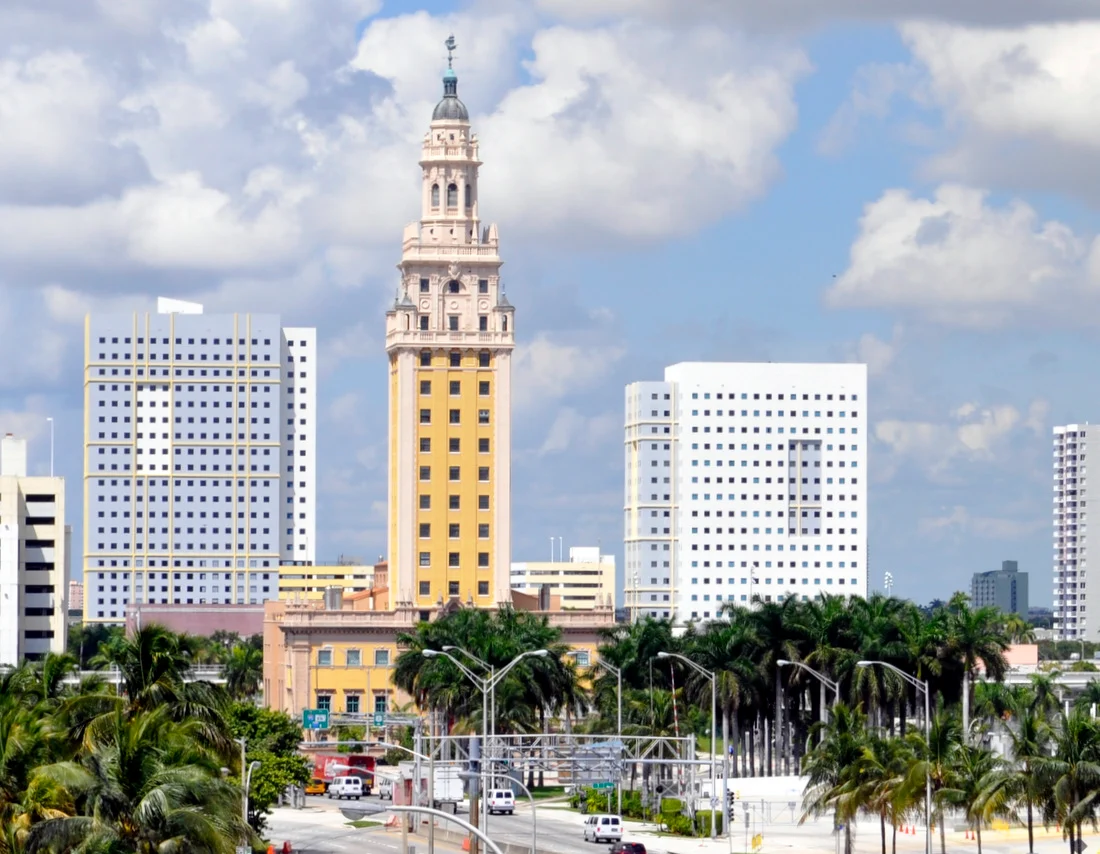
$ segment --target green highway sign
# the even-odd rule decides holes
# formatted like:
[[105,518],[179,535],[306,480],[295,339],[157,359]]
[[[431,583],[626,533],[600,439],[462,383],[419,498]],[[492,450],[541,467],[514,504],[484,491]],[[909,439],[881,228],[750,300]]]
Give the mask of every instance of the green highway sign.
[[373,718],[373,723],[374,727],[380,728],[385,726],[385,714],[381,712],[375,712]]
[[604,790],[611,789],[615,788],[615,784],[611,782],[597,782],[591,787],[597,790]]
[[325,709],[304,709],[302,713],[303,717],[303,728],[309,730],[325,730],[329,729],[329,710]]

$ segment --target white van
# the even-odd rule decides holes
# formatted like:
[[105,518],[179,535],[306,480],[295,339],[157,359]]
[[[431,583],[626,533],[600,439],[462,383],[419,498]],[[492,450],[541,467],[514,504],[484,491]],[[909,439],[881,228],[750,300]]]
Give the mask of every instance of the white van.
[[515,804],[514,793],[510,790],[491,790],[487,792],[488,810],[490,814],[503,813],[510,815],[514,813]]
[[614,842],[621,841],[622,835],[622,825],[619,816],[603,814],[587,816],[584,825],[584,841],[601,842],[599,841]]
[[377,778],[378,784],[378,793],[379,799],[388,799],[392,801],[393,797],[393,781],[379,777]]
[[359,800],[364,792],[362,779],[357,776],[341,776],[333,779],[329,785],[327,791],[327,797],[331,798],[335,796],[337,799],[352,798]]

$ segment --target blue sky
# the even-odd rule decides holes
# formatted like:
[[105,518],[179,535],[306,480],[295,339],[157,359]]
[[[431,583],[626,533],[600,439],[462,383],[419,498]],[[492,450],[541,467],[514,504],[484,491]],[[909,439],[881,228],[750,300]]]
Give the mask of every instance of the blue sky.
[[500,224],[508,296],[517,307],[518,353],[513,515],[515,560],[543,558],[551,536],[621,554],[623,385],[683,359],[867,360],[871,378],[871,581],[893,573],[896,593],[923,601],[967,587],[970,574],[1013,558],[1032,574],[1032,603],[1050,604],[1050,426],[1100,417],[1095,374],[1100,186],[1094,166],[1100,145],[1100,65],[1093,54],[1100,27],[1082,0],[1043,3],[918,0],[541,0],[430,4],[371,0],[152,0],[141,4],[13,1],[0,10],[0,343],[7,369],[0,378],[0,429],[30,436],[35,469],[48,467],[47,414],[57,417],[57,455],[79,541],[82,319],[86,311],[148,310],[158,294],[203,301],[210,311],[279,310],[287,324],[318,326],[322,364],[318,538],[323,557],[350,554],[372,560],[385,551],[386,400],[383,313],[394,292],[401,228],[418,213],[418,144],[439,93],[446,34],[457,35],[459,87],[482,141],[482,217]]

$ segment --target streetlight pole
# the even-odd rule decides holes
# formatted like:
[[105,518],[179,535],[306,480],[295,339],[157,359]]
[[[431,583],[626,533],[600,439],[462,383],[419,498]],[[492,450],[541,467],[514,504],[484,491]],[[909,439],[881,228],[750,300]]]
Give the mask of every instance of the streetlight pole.
[[881,661],[858,661],[855,666],[859,667],[882,666],[896,673],[917,689],[924,692],[925,708],[925,733],[930,755],[926,759],[926,854],[932,854],[931,785],[931,776],[930,772],[931,756],[930,693],[927,680],[920,680],[897,667],[889,663]]
[[[425,649],[421,652],[425,658],[443,657],[455,664],[469,680],[482,690],[483,698],[483,723],[482,746],[486,745],[488,741],[489,700],[491,695],[495,697],[495,687],[511,669],[526,657],[546,657],[549,653],[544,649],[526,651],[515,657],[499,672],[488,678],[481,678],[447,651],[441,651]],[[486,799],[481,796],[481,829],[487,832],[488,812]],[[476,848],[476,838],[471,841],[471,849]],[[468,652],[455,647],[454,649],[469,656]]]
[[[711,802],[710,806],[711,828],[710,835],[712,839],[716,837],[715,805],[717,785],[715,751],[717,741],[716,712],[716,675],[690,659],[680,654],[661,651],[656,654],[659,659],[675,658],[685,663],[702,675],[710,680],[712,689],[711,720]],[[723,807],[724,820],[726,824],[726,830],[728,833],[728,797],[725,793],[728,789],[728,778],[724,778],[725,782],[724,788]]]
[[827,716],[824,691],[826,686],[834,692],[834,707],[840,700],[840,687],[838,682],[830,679],[818,671],[802,663],[785,660],[778,660],[776,665],[780,668],[787,666],[792,666],[807,672],[818,679],[821,687],[819,718],[822,724],[826,721]]
[[[622,817],[622,763],[623,741],[622,706],[622,670],[599,657],[595,666],[602,667],[616,677],[617,683],[617,725],[620,757],[619,761],[618,778],[616,785],[618,796],[618,814]],[[580,650],[573,650],[566,654],[575,657],[579,654]]]

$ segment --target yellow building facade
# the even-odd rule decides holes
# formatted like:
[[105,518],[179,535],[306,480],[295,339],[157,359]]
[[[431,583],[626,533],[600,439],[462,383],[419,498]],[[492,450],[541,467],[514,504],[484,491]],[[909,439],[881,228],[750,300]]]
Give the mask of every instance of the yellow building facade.
[[[267,705],[300,720],[304,709],[326,709],[335,714],[368,714],[402,708],[411,703],[411,698],[393,687],[393,666],[401,650],[397,640],[401,633],[415,631],[421,611],[410,604],[380,611],[371,608],[387,604],[384,590],[351,595],[338,601],[270,601],[265,604],[264,633],[264,696]],[[577,666],[585,669],[596,662],[601,631],[614,625],[614,610],[608,607],[582,611],[561,611],[556,596],[546,610],[538,610],[539,598],[516,593],[514,606],[548,617],[549,624],[562,630],[562,642],[576,653]]]
[[344,564],[320,565],[285,563],[279,567],[279,599],[292,601],[319,600],[323,598],[327,589],[337,588],[346,594],[361,592],[371,589],[376,569],[372,566]]
[[443,78],[444,96],[436,107],[422,147],[422,210],[420,220],[407,226],[403,237],[399,293],[386,318],[386,343],[390,367],[389,566],[393,603],[431,610],[453,599],[482,608],[509,601],[510,531],[511,359],[514,343],[514,310],[504,295],[496,225],[482,227],[479,210],[478,176],[480,165],[477,136],[471,132],[467,109],[457,97],[457,79],[450,66]]

